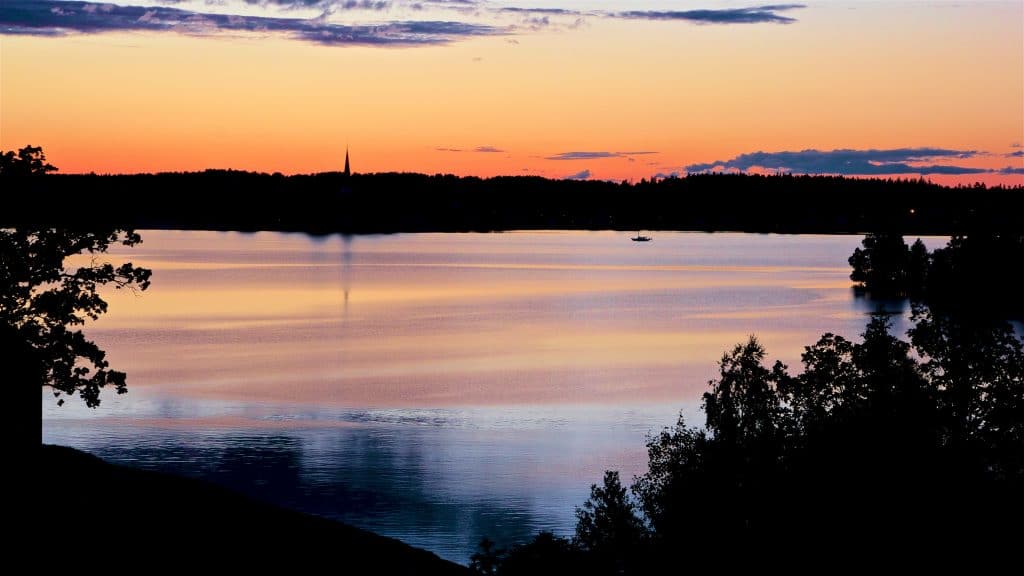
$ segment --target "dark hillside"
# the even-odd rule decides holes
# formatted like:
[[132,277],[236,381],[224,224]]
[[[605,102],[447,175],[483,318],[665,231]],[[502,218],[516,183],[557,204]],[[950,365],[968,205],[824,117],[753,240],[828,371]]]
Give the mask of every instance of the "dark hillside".
[[288,573],[303,573],[310,569],[323,569],[332,574],[459,575],[468,574],[468,570],[421,549],[341,523],[286,510],[256,501],[204,482],[110,464],[88,454],[67,447],[41,445],[38,486],[42,498],[35,520],[44,528],[64,536],[74,551],[54,555],[51,561],[81,561],[82,565],[119,565],[118,573],[132,566],[140,572],[158,571],[167,564],[195,566],[200,573],[214,566],[236,569],[266,569],[277,566],[288,568]]

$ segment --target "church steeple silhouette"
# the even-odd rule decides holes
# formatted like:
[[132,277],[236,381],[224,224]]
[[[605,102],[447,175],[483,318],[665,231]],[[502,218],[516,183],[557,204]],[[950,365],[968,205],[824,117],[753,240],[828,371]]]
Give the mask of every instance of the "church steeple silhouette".
[[345,159],[344,170],[341,179],[340,194],[347,195],[351,192],[350,183],[351,185],[351,174],[349,152],[348,146],[346,145]]

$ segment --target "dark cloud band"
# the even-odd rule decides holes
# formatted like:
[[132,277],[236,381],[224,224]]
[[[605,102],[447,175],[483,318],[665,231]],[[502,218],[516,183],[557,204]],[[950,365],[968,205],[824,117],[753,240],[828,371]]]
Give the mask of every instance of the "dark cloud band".
[[[367,25],[338,24],[327,21],[325,17],[339,10],[358,10],[382,13],[397,5],[393,0],[239,0],[241,4],[291,9],[318,9],[324,13],[318,18],[288,18],[199,12],[164,6],[148,7],[74,1],[40,0],[4,0],[0,5],[0,34],[51,36],[100,33],[111,31],[171,31],[186,34],[208,36],[226,32],[255,32],[276,33],[300,40],[327,45],[388,45],[409,46],[442,44],[470,37],[512,33],[524,30],[538,30],[555,26],[552,18],[576,18],[571,22],[558,24],[563,28],[575,28],[582,24],[584,15],[631,19],[672,20],[722,24],[743,23],[792,23],[795,19],[778,13],[804,7],[799,4],[778,4],[745,8],[672,11],[583,12],[577,10],[557,7],[543,8],[494,7],[472,0],[425,0],[406,6],[423,9],[425,5],[450,10],[521,14],[523,20],[516,26],[502,26],[454,21],[385,21],[379,24]],[[179,0],[161,0],[173,4]]]
[[376,25],[346,25],[327,22],[321,18],[303,19],[202,13],[167,7],[146,7],[47,0],[5,0],[0,6],[0,33],[51,36],[77,33],[88,34],[117,31],[165,31],[204,36],[227,32],[275,33],[296,39],[326,45],[374,45],[409,46],[444,44],[461,38],[502,34],[507,32],[504,28],[472,23],[437,21],[391,21]]
[[992,169],[938,164],[933,163],[942,159],[964,159],[979,155],[979,151],[971,151],[934,148],[903,148],[883,150],[860,150],[844,149],[828,151],[810,150],[774,152],[757,152],[740,155],[727,161],[689,165],[685,168],[691,173],[724,170],[748,171],[753,168],[808,174],[879,175],[902,174],[935,174],[952,175],[990,173]]

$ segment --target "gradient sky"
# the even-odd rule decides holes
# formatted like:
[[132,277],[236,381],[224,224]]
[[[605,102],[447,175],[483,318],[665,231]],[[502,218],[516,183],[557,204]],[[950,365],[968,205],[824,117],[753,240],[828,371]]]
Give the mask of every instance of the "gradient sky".
[[1024,2],[810,1],[783,5],[703,0],[551,0],[542,2],[359,0],[120,0],[115,4],[30,0],[0,2],[0,149],[40,144],[61,172],[127,172],[223,168],[300,173],[339,170],[348,144],[356,172],[403,171],[629,179],[701,170],[923,175],[939,182],[1024,183]]

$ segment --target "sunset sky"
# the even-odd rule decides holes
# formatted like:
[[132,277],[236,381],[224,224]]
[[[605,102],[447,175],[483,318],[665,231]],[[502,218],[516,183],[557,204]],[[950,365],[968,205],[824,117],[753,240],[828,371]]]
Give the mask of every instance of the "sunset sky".
[[940,182],[1024,183],[1024,1],[809,1],[797,4],[693,0],[550,0],[540,1],[426,0],[120,0],[115,4],[50,0],[4,0],[0,5],[0,150],[39,144],[62,173],[167,171],[223,168],[300,173],[340,170],[349,145],[355,172],[404,171],[482,175],[519,174],[620,180],[705,170],[730,170],[923,176]]

